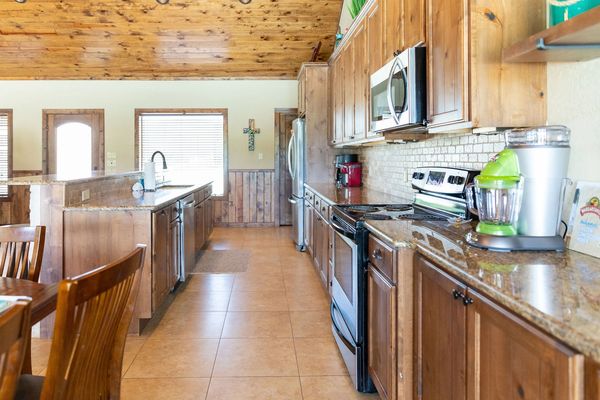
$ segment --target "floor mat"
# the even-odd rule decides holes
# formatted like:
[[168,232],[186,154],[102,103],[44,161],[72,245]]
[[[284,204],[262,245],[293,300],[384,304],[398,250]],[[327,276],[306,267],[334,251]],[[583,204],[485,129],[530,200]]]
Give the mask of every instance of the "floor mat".
[[193,273],[229,273],[244,272],[248,269],[250,254],[250,250],[205,250],[200,253],[199,258],[192,272]]

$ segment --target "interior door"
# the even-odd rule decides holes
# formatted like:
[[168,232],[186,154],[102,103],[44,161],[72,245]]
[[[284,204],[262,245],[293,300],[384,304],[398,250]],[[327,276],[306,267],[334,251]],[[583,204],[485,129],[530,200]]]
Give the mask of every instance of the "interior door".
[[292,131],[292,122],[297,116],[297,112],[295,109],[275,111],[275,131],[279,138],[278,150],[279,168],[279,225],[292,225],[292,205],[287,199],[292,195],[292,181],[288,170],[287,151],[287,146],[290,140]]
[[80,175],[95,171],[104,170],[104,110],[43,110],[43,169],[45,174],[74,175]]

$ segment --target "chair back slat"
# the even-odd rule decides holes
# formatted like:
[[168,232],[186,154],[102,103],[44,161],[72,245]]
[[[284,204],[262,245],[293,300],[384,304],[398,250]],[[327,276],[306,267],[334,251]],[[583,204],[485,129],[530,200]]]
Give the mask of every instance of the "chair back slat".
[[45,239],[45,226],[39,226],[33,227],[20,225],[16,226],[0,226],[0,271],[3,277],[8,277],[38,281],[41,268]]
[[0,314],[0,400],[12,400],[15,394],[24,359],[30,332],[30,301],[19,300],[9,309]]
[[60,282],[53,341],[41,399],[46,400],[119,399],[123,352],[126,338],[139,288],[145,250],[145,246],[139,246],[136,250],[125,257],[105,266],[71,279]]

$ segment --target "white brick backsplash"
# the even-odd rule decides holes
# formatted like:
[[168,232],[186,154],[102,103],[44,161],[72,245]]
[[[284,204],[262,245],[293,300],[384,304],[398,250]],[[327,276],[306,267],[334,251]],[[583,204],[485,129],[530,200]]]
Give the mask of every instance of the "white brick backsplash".
[[[413,196],[410,179],[415,167],[435,165],[471,169],[481,169],[486,162],[495,154],[504,148],[504,143],[502,134],[492,135],[487,135],[454,134],[452,135],[436,135],[431,139],[414,143],[373,146],[347,152],[359,152],[363,167],[363,183],[365,187],[403,197],[409,197]],[[408,183],[403,180],[405,174],[409,177]]]

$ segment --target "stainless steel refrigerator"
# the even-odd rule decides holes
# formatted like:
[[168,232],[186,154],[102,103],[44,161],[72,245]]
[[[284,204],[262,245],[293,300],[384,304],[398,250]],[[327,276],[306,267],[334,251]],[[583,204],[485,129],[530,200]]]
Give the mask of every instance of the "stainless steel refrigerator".
[[293,130],[292,135],[288,144],[287,157],[288,168],[292,181],[292,193],[288,200],[292,205],[292,213],[293,239],[298,250],[303,252],[304,248],[304,187],[306,167],[305,162],[306,143],[305,128],[305,119],[299,118],[293,121]]

